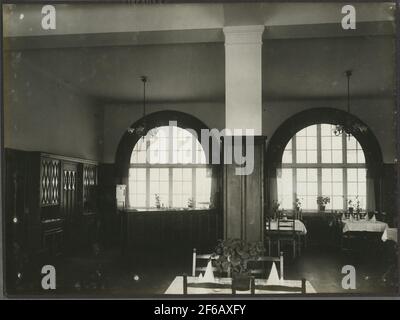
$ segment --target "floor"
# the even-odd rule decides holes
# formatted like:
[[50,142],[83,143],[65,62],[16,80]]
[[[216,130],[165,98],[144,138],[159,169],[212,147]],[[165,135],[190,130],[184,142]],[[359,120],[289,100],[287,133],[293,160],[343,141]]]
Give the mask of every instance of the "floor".
[[[175,276],[191,272],[191,253],[184,258],[180,257],[177,252],[165,253],[164,257],[153,255],[140,255],[135,258],[123,257],[119,250],[106,250],[95,257],[91,254],[87,254],[57,261],[55,265],[57,272],[57,289],[50,295],[75,296],[73,297],[86,296],[125,297],[162,295],[172,281]],[[334,293],[351,294],[372,294],[387,295],[394,294],[398,288],[392,286],[392,282],[398,282],[389,275],[385,278],[384,274],[395,259],[392,249],[381,244],[373,250],[369,246],[368,250],[350,250],[344,251],[337,247],[310,245],[304,250],[301,256],[293,260],[289,257],[285,257],[285,279],[297,279],[306,278],[314,287],[318,293],[330,294]],[[351,265],[355,267],[356,273],[356,290],[344,290],[341,285],[344,275],[341,268],[346,265]],[[32,295],[43,294],[43,290],[39,290],[34,286],[27,288],[21,287],[17,293]]]

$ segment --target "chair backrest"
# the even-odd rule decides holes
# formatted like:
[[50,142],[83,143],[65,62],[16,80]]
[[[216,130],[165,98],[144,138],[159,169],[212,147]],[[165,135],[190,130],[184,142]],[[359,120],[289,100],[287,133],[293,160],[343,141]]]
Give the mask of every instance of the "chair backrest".
[[278,231],[288,231],[295,232],[295,220],[293,219],[279,219],[278,222]]
[[293,219],[302,221],[303,219],[303,214],[301,209],[299,210],[295,210],[293,215]]
[[[212,291],[218,288],[219,289],[223,289],[224,293],[222,294],[229,294],[230,291],[233,292],[232,287],[232,283],[224,283],[226,284],[218,283],[207,283],[191,282],[189,283],[187,274],[183,274],[183,294],[186,295],[188,294],[188,287],[193,288],[194,292],[198,291],[203,291],[202,293],[207,293],[210,291],[209,293],[212,293]],[[206,291],[204,292],[203,290],[206,289]]]
[[[196,276],[201,272],[205,272],[207,265],[208,261],[214,259],[218,258],[211,253],[207,254],[197,254],[197,252],[196,248],[193,249],[192,264],[192,276]],[[218,270],[214,267],[213,266],[213,271],[217,271]]]
[[267,291],[271,293],[276,292],[297,293],[306,294],[306,279],[303,278],[301,281],[301,286],[299,287],[283,285],[255,285],[253,290],[257,289],[261,291]]
[[[301,281],[301,286],[297,287],[281,285],[256,285],[254,275],[250,279],[250,294],[254,295],[256,289],[261,290],[267,291],[271,293],[275,291],[278,292],[297,293],[306,294],[306,279],[303,278]],[[188,287],[199,288],[222,288],[226,289],[230,286],[232,294],[236,294],[238,290],[236,285],[234,279],[232,279],[232,284],[228,285],[204,283],[204,284],[199,283],[195,283],[189,284],[188,279],[186,273],[183,276],[183,294],[186,295],[188,294]]]
[[271,230],[271,222],[272,218],[271,217],[267,217],[266,220],[266,229],[267,231]]
[[278,262],[279,264],[279,274],[280,278],[284,279],[284,263],[283,252],[280,252],[280,256],[278,257],[263,256],[259,257],[258,258],[253,260],[249,260],[247,268],[250,270],[251,274],[258,278],[264,278],[268,276],[268,272],[270,269],[271,264],[266,262]]

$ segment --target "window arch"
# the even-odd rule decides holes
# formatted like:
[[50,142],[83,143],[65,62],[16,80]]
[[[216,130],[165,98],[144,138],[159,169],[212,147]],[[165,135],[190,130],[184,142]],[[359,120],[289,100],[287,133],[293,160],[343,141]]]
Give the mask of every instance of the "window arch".
[[212,175],[211,168],[207,165],[204,151],[196,136],[189,130],[170,125],[162,125],[149,130],[146,136],[138,140],[131,153],[128,180],[128,202],[130,207],[135,208],[210,208],[211,194]]
[[295,198],[300,199],[303,210],[317,210],[317,196],[330,196],[330,202],[326,209],[339,210],[347,209],[349,199],[355,202],[358,198],[361,209],[366,209],[367,203],[367,172],[364,151],[355,137],[344,134],[336,137],[333,133],[334,125],[325,123],[321,123],[308,126],[295,134],[287,144],[282,156],[282,166],[277,169],[278,199],[283,209],[293,209]]

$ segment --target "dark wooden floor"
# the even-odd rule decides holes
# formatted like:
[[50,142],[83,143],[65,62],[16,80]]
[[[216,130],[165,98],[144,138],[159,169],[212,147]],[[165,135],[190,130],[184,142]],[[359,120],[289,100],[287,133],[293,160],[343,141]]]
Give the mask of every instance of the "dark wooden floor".
[[[95,258],[88,254],[65,259],[55,262],[57,271],[57,289],[49,295],[86,296],[127,297],[161,295],[168,287],[175,276],[191,272],[191,252],[187,252],[187,257],[179,256],[177,251],[163,254],[146,254],[134,257],[121,256],[120,250],[109,250]],[[381,243],[378,248],[372,249],[344,251],[337,247],[311,245],[303,252],[302,256],[293,260],[287,256],[285,260],[285,279],[297,279],[306,278],[314,287],[319,294],[363,294],[392,295],[397,292],[397,288],[392,285],[390,276],[382,277],[396,258],[392,249]],[[356,290],[346,290],[342,288],[341,283],[344,276],[341,272],[344,265],[353,265],[356,270]],[[44,295],[43,290],[25,287],[18,290],[17,294],[37,294]]]

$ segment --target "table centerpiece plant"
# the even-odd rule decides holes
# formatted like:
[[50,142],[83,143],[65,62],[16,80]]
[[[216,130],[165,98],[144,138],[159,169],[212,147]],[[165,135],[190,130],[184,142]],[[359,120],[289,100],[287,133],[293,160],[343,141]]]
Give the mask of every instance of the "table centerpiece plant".
[[276,200],[273,200],[271,210],[272,208],[273,219],[276,220],[280,217],[282,213],[282,209],[280,207],[280,202]]
[[354,210],[354,207],[353,200],[349,199],[347,203],[348,203],[348,210],[349,214],[353,214]]
[[330,204],[330,197],[326,196],[327,197],[322,196],[318,196],[317,199],[317,203],[319,207],[320,212],[321,211],[325,211],[326,206],[329,202]]
[[266,252],[265,248],[262,242],[249,242],[239,239],[227,239],[225,240],[219,240],[214,252],[215,260],[214,260],[216,269],[220,273],[226,273],[232,277],[232,281],[235,281],[235,285],[236,289],[245,291],[250,289],[250,283],[251,271],[248,267],[249,261],[255,261]]

